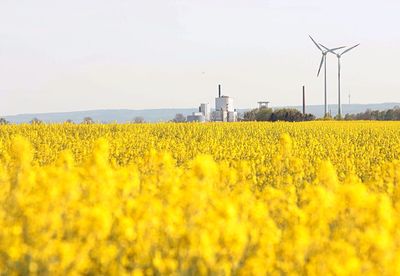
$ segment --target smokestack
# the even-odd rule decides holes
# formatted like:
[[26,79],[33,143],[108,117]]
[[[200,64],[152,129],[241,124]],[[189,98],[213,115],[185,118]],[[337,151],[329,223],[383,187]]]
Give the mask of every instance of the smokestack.
[[303,84],[303,115],[305,115],[305,87]]
[[221,95],[221,86],[219,83],[218,88],[218,93],[220,94],[218,94],[220,99]]

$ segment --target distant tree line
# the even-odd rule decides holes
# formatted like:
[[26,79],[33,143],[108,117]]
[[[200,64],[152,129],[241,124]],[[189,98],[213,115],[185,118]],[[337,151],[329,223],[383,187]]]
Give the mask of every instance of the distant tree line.
[[268,108],[262,107],[264,108],[258,108],[245,112],[243,116],[243,121],[272,121],[270,122],[279,121],[297,122],[304,121],[310,121],[315,120],[315,116],[311,114],[304,114],[296,109],[285,108],[273,110],[272,108]]
[[390,121],[395,121],[400,120],[400,107],[396,106],[392,109],[385,110],[383,111],[367,109],[365,112],[354,114],[346,114],[344,118],[346,120],[369,120]]
[[10,123],[4,118],[0,118],[0,125],[6,125]]
[[[296,122],[305,121],[311,121],[316,119],[314,115],[310,114],[303,114],[296,109],[285,108],[272,110],[274,109],[266,107],[249,110],[239,117],[239,121],[271,121],[269,122],[280,121]],[[396,121],[400,120],[400,107],[398,106],[393,107],[395,108],[382,111],[368,109],[364,112],[353,114],[347,114],[342,118],[326,116],[324,120],[334,119],[337,120],[367,120],[390,121]],[[175,123],[186,122],[186,116],[180,113],[179,113],[170,121]],[[140,116],[136,116],[130,123],[146,123],[145,119]],[[96,122],[90,117],[85,117],[82,122],[82,124],[92,124]],[[41,124],[44,122],[38,118],[34,118],[28,123],[33,124]],[[6,125],[11,123],[4,118],[0,118],[0,125]],[[71,120],[66,120],[66,123],[75,123]]]
[[[146,123],[145,119],[143,117],[139,116],[137,116],[130,121],[130,123]],[[82,124],[93,124],[96,122],[90,117],[84,117],[81,123]],[[29,123],[35,125],[39,124],[43,124],[43,121],[35,117],[31,121],[30,119]],[[0,118],[0,125],[7,125],[11,123],[4,118]],[[66,123],[73,124],[76,122],[72,121],[74,120],[68,119],[64,122]]]
[[43,121],[37,118],[33,118],[30,122],[30,124],[42,124],[43,122]]
[[179,113],[175,115],[174,119],[171,120],[171,122],[180,123],[186,122],[187,120],[186,116],[184,114],[180,113]]

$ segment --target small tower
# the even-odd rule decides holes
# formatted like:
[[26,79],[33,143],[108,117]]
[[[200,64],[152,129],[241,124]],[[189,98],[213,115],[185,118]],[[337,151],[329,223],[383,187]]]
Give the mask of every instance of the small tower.
[[268,108],[268,104],[271,102],[268,101],[260,101],[258,102],[259,106],[259,109],[266,108]]

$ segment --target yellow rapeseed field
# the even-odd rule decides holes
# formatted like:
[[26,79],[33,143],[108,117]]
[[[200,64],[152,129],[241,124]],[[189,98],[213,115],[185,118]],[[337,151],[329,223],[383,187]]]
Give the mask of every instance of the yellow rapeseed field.
[[267,275],[400,275],[400,122],[308,122],[304,123],[250,123],[79,125],[71,124],[0,126],[0,275],[53,275],[74,274],[97,275]]

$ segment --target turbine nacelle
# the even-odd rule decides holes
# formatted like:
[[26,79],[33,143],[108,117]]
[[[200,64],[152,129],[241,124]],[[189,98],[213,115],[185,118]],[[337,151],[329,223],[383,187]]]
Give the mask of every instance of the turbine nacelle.
[[360,45],[360,43],[358,44],[353,46],[347,49],[341,53],[338,53],[334,51],[341,49],[346,47],[342,47],[330,49],[325,46],[321,44],[319,44],[321,47],[325,49],[325,51],[331,53],[335,55],[339,58],[341,58],[342,55],[350,51]]
[[317,76],[318,77],[322,68],[322,67],[326,61],[326,56],[329,52],[332,53],[336,54],[334,51],[342,49],[346,47],[346,46],[339,47],[333,48],[328,48],[324,46],[323,45],[318,43],[309,35],[310,38],[314,44],[321,52],[322,56],[320,64],[318,71]]

